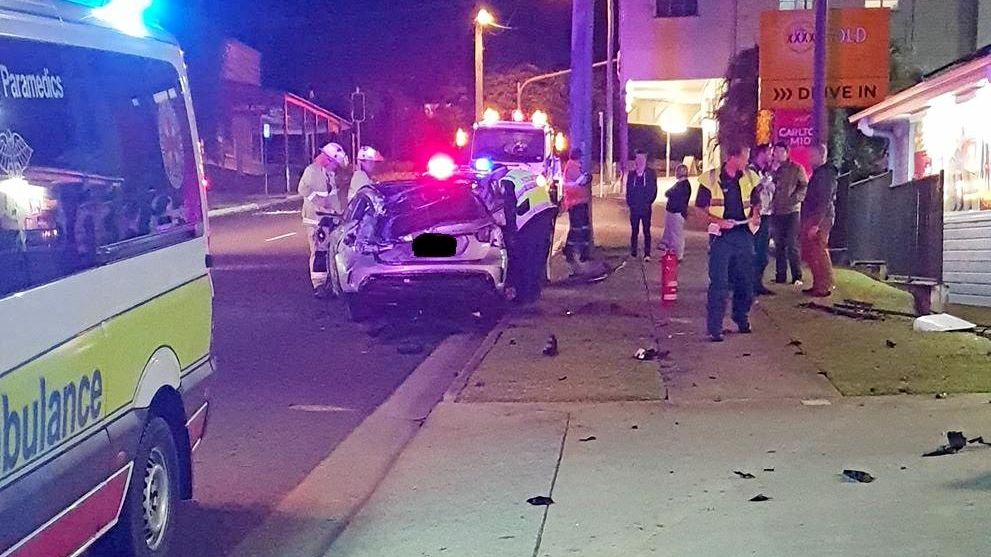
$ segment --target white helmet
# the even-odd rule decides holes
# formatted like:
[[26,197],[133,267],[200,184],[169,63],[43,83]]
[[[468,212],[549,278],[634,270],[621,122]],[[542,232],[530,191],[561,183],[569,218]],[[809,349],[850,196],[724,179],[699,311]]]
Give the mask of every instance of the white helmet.
[[339,164],[340,166],[345,167],[349,166],[349,159],[343,147],[337,143],[329,143],[321,148],[321,152],[325,155]]
[[359,149],[356,157],[358,161],[365,161],[380,162],[384,160],[384,158],[377,150],[370,146],[363,146]]

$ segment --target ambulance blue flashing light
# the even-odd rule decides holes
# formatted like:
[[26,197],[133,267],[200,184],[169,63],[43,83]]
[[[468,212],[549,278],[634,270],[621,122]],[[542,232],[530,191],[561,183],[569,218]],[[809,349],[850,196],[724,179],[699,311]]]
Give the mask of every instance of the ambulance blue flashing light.
[[474,169],[479,172],[486,173],[493,171],[494,164],[492,160],[488,158],[480,158],[474,161]]
[[104,5],[93,9],[93,16],[111,25],[122,32],[135,37],[144,37],[148,35],[148,29],[145,22],[145,14],[151,7],[153,0],[111,0]]

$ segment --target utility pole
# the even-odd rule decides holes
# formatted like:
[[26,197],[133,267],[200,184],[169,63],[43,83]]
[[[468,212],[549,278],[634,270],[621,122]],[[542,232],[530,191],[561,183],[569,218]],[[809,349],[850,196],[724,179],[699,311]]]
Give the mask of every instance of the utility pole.
[[828,0],[816,0],[814,4],[815,12],[814,51],[813,100],[813,135],[816,143],[826,143],[829,134],[827,117],[826,96],[826,68],[828,37],[827,33],[828,25]]
[[587,169],[591,169],[592,105],[592,63],[593,48],[594,0],[573,0],[571,58],[570,101],[570,133],[573,146],[583,151],[582,165]]
[[474,44],[475,56],[474,54],[475,74],[475,120],[480,122],[483,111],[483,58],[484,54],[483,35],[483,26],[476,23],[474,27],[475,31]]
[[607,0],[607,51],[605,121],[605,164],[602,172],[607,176],[610,188],[615,177],[614,164],[614,121],[615,115],[614,98],[615,74],[614,57],[615,25],[614,0]]

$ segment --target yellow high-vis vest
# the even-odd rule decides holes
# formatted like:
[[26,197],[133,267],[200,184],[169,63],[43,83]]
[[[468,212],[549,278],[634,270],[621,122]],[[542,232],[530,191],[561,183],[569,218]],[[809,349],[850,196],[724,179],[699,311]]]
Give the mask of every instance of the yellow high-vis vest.
[[549,188],[545,182],[542,186],[538,180],[538,176],[529,171],[521,169],[513,169],[502,180],[505,188],[507,181],[511,183],[515,193],[516,205],[515,209],[516,223],[516,230],[520,229],[535,216],[544,211],[549,210],[555,207],[551,199]]
[[[711,202],[708,208],[709,214],[717,218],[724,218],[725,204],[725,195],[720,182],[720,169],[712,169],[702,175],[699,180],[701,185],[706,187],[711,192]],[[739,181],[745,216],[749,216],[752,195],[760,183],[760,176],[749,168],[744,170]]]

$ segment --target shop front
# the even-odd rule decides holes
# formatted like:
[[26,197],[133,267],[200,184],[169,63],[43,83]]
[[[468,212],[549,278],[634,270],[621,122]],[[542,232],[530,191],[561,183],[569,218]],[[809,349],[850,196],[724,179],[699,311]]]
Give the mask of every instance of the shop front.
[[897,94],[851,118],[865,133],[889,138],[889,162],[896,184],[935,175],[942,176],[944,216],[943,249],[943,281],[949,288],[951,302],[972,305],[991,306],[991,81],[991,49],[986,49],[930,77],[921,83]]

